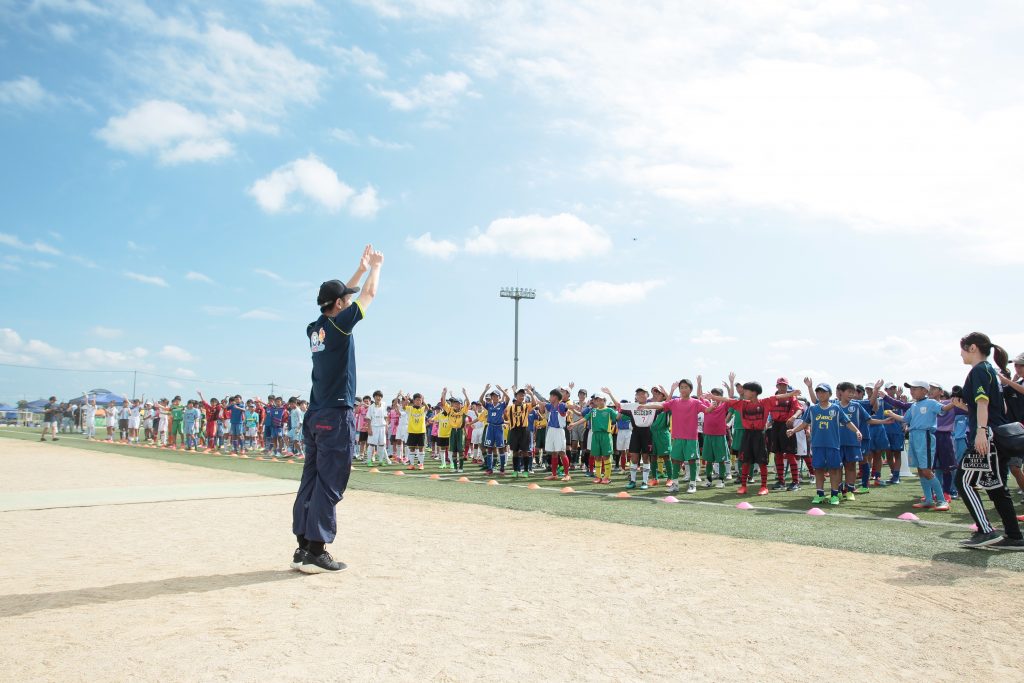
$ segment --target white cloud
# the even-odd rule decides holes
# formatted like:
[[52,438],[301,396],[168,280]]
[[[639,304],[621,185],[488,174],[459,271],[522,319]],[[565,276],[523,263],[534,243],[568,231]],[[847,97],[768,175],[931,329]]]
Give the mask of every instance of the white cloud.
[[350,48],[334,47],[332,51],[344,66],[354,69],[367,78],[376,80],[385,78],[387,74],[386,68],[378,56],[374,53],[366,51],[356,46]]
[[705,329],[699,331],[696,336],[691,337],[690,342],[694,344],[706,345],[707,344],[718,344],[736,342],[736,337],[724,335],[717,329]]
[[102,338],[109,339],[117,338],[123,335],[123,330],[116,328],[110,328],[98,325],[91,328],[90,332],[94,335]]
[[25,340],[12,328],[0,328],[0,362],[23,364],[44,364],[52,366],[85,369],[111,369],[128,370],[132,369],[147,370],[152,369],[152,364],[145,361],[149,351],[140,347],[119,351],[108,350],[91,347],[75,351],[69,351],[55,347],[44,341],[33,339]]
[[32,251],[39,253],[50,255],[62,255],[61,251],[49,244],[36,240],[31,243],[23,242],[20,238],[15,235],[0,232],[0,244],[21,250]]
[[148,100],[121,116],[111,117],[103,128],[95,134],[114,149],[140,155],[155,153],[161,163],[170,165],[198,161],[211,161],[233,154],[233,147],[222,135],[225,131],[242,130],[246,127],[245,118],[236,112],[219,120],[194,112],[175,102],[160,100]]
[[450,18],[465,17],[474,13],[476,6],[472,0],[355,0],[360,4],[368,7],[383,18],[392,19],[397,19],[414,16]]
[[164,358],[181,362],[188,362],[196,360],[192,354],[183,348],[173,345],[164,345],[157,355],[158,355]]
[[354,131],[347,129],[331,128],[328,134],[334,139],[340,142],[351,145],[356,146],[360,145],[360,138]]
[[31,266],[39,269],[48,270],[53,268],[56,266],[52,263],[47,261],[39,260],[30,260],[26,263]]
[[284,278],[275,272],[264,269],[254,269],[253,272],[268,278],[277,282],[280,282],[284,280]]
[[71,260],[85,267],[95,269],[99,266],[93,261],[83,256],[76,254],[68,256]]
[[214,280],[205,274],[193,271],[189,271],[185,276],[185,279],[191,281],[201,282],[209,284],[214,284]]
[[588,281],[578,285],[570,285],[562,289],[555,295],[546,295],[549,299],[559,303],[576,304],[590,306],[627,305],[644,300],[650,292],[664,285],[664,280],[646,280],[648,281],[625,282]]
[[0,81],[0,106],[7,106],[28,109],[35,109],[57,100],[54,96],[47,92],[35,78],[27,76],[22,77],[6,81]]
[[254,320],[275,321],[281,319],[280,315],[272,311],[257,308],[248,311],[238,316],[242,319]]
[[329,130],[329,135],[334,139],[340,142],[353,146],[361,146],[364,144],[373,148],[394,151],[410,149],[411,146],[407,144],[386,140],[373,135],[366,136],[365,140],[361,139],[359,135],[350,129],[345,129],[333,128]]
[[795,338],[793,339],[785,339],[773,341],[768,345],[772,348],[779,349],[798,349],[811,347],[817,344],[816,340],[808,338]]
[[[768,209],[813,223],[847,226],[860,231],[918,233],[954,239],[969,232],[976,246],[965,247],[971,257],[1011,261],[1023,246],[1015,197],[1024,181],[1024,141],[1019,124],[1024,112],[1024,94],[982,42],[963,38],[962,15],[918,4],[912,12],[904,6],[846,2],[811,4],[798,0],[763,3],[668,3],[640,0],[632,3],[482,3],[469,29],[479,40],[470,62],[474,74],[508,83],[560,113],[573,110],[592,153],[584,169],[624,185],[701,209],[736,211]],[[1018,7],[1002,3],[970,18],[980,26],[1020,26],[1022,16]],[[383,1],[377,12],[387,17],[415,11],[443,19],[447,10]],[[958,46],[955,58],[948,53],[951,40]]]
[[431,257],[439,258],[445,260],[449,259],[458,251],[458,247],[455,243],[448,240],[435,240],[429,231],[415,238],[411,237],[406,237],[405,242],[408,247],[421,254]]
[[297,210],[299,206],[289,203],[290,198],[296,194],[301,195],[317,204],[331,213],[338,213],[348,202],[350,214],[357,217],[373,217],[380,207],[375,188],[369,186],[357,195],[353,188],[339,179],[337,173],[313,154],[305,158],[292,161],[276,169],[268,175],[257,180],[247,191],[266,213],[277,213],[287,210]]
[[166,383],[169,388],[176,389],[181,389],[184,385],[182,383],[175,380],[167,380]]
[[386,89],[370,86],[371,91],[386,100],[394,110],[407,112],[421,109],[425,109],[436,115],[446,114],[452,109],[461,97],[472,94],[469,88],[472,79],[464,72],[449,71],[442,74],[427,74],[422,77],[417,85],[404,91]]
[[498,219],[490,223],[486,230],[469,238],[464,246],[467,252],[481,254],[505,254],[513,257],[549,261],[569,261],[602,255],[608,252],[612,245],[611,239],[601,227],[587,223],[571,213],[563,213],[552,216],[529,215],[519,217]]
[[124,276],[130,279],[143,283],[163,287],[169,287],[168,283],[162,278],[158,276],[153,276],[141,274],[129,271],[125,271]]
[[58,42],[67,43],[73,42],[76,32],[73,26],[60,22],[48,25],[51,36]]
[[181,377],[186,378],[192,378],[196,377],[196,373],[192,370],[185,368],[179,368],[181,367],[175,369],[175,374]]

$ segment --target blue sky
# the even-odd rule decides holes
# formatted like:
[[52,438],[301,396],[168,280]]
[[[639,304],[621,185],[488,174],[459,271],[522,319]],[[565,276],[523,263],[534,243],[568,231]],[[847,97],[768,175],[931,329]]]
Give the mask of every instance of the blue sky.
[[367,241],[386,253],[381,291],[357,337],[360,391],[438,390],[512,381],[512,305],[496,296],[503,285],[535,287],[539,296],[522,307],[520,380],[538,385],[610,386],[623,396],[636,386],[703,374],[717,383],[730,369],[769,384],[776,378],[960,380],[958,336],[980,328],[1015,354],[1024,350],[1024,334],[1004,313],[1024,248],[1017,197],[1024,178],[1024,86],[1017,77],[1024,9],[1010,1],[969,7],[953,2],[588,3],[403,0],[149,3],[138,0],[0,0],[0,282],[6,295],[0,325],[0,363],[68,368],[61,372],[0,367],[0,401],[95,388],[130,389],[131,376],[84,371],[141,369],[137,391],[152,396],[195,391],[267,393],[271,380],[291,394],[307,391],[309,363],[304,333],[321,280],[349,276]]

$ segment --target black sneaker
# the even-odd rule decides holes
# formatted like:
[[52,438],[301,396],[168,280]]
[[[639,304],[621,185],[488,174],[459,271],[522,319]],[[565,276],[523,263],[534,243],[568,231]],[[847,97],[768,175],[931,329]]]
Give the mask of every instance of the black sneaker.
[[778,481],[772,486],[772,490],[777,491],[781,491],[787,488],[783,481]]
[[792,483],[786,487],[786,490],[790,492],[796,491],[800,490],[800,485],[796,483]]
[[971,548],[983,548],[993,544],[999,541],[1003,538],[1002,531],[994,530],[988,533],[978,532],[973,533],[971,537],[960,542],[960,547]]
[[307,551],[301,548],[297,548],[294,553],[290,565],[291,569],[300,569],[307,557],[308,553]]
[[314,556],[308,552],[299,569],[304,573],[311,574],[340,572],[348,567],[344,563],[335,561],[327,550],[319,555]]
[[998,541],[987,546],[986,549],[995,550],[1020,551],[1024,551],[1024,539],[1012,539],[1008,537],[1003,537]]

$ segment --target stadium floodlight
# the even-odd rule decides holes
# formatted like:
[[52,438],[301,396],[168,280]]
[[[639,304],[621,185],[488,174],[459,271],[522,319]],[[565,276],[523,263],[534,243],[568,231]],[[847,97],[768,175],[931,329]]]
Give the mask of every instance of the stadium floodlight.
[[514,379],[513,386],[518,387],[518,364],[519,360],[518,349],[519,315],[519,302],[523,299],[536,299],[536,290],[517,287],[504,287],[500,289],[499,297],[513,299],[515,303],[515,321],[514,344]]

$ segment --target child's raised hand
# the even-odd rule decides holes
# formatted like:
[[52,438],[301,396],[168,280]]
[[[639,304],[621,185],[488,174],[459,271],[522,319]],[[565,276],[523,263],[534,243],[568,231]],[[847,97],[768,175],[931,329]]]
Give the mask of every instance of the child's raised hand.
[[735,382],[736,377],[736,373],[732,370],[729,374],[729,380],[730,384],[734,384]]

